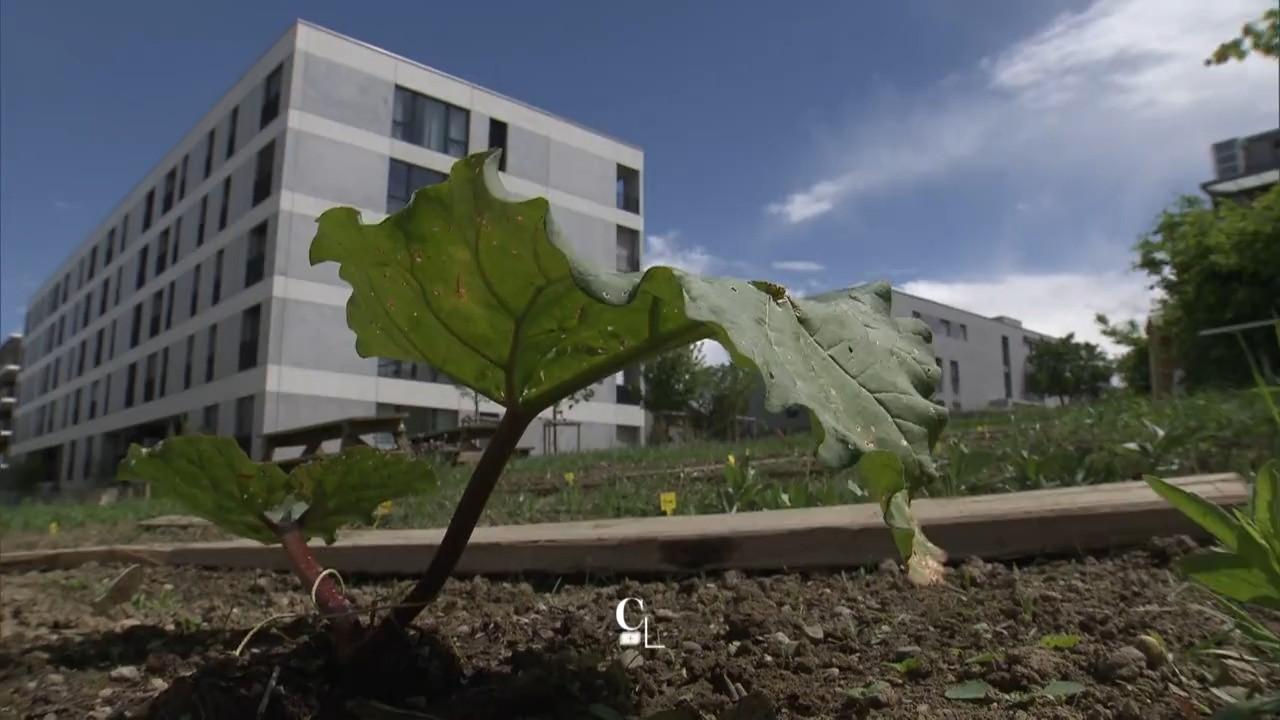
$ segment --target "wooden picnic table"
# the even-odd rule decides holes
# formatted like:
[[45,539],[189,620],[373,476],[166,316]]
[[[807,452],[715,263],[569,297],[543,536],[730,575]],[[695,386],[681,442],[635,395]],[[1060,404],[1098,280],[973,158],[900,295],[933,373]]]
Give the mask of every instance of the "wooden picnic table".
[[[265,459],[286,467],[304,462],[322,454],[320,450],[326,441],[339,440],[339,452],[351,447],[370,446],[361,436],[373,434],[390,434],[399,450],[411,453],[411,448],[404,425],[405,414],[352,417],[281,430],[263,434]],[[273,460],[276,449],[303,446],[303,451],[298,457],[279,460]]]

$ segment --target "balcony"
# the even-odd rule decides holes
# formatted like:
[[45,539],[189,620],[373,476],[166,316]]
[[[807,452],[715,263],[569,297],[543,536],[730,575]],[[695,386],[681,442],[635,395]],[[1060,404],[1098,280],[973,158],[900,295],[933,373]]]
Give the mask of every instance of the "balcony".
[[0,366],[0,379],[16,378],[20,370],[20,366],[16,364],[5,364]]

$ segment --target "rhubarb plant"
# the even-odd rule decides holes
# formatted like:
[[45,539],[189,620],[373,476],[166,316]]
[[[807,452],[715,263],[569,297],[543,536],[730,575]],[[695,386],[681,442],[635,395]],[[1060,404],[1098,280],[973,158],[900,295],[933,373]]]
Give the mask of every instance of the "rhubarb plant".
[[[562,400],[631,366],[677,347],[711,338],[725,347],[733,361],[760,374],[767,408],[775,412],[798,405],[809,411],[821,461],[836,468],[875,458],[865,470],[908,566],[935,567],[942,553],[926,541],[909,513],[909,492],[938,476],[931,452],[948,416],[932,399],[940,378],[924,322],[890,316],[890,286],[879,283],[803,299],[772,283],[700,276],[670,267],[654,267],[638,274],[599,270],[576,257],[572,242],[560,236],[545,198],[516,199],[500,183],[497,150],[460,159],[445,182],[418,190],[408,206],[377,223],[365,223],[356,209],[342,207],[323,212],[309,253],[312,264],[333,262],[352,289],[346,312],[358,355],[428,363],[506,410],[474,471],[438,548],[419,582],[382,623],[382,629],[403,628],[439,593],[458,560],[503,469],[529,425]],[[272,466],[236,458],[205,463],[186,459],[220,441],[198,437],[179,450],[170,439],[153,450],[131,452],[125,473],[155,479],[169,472],[173,495],[231,532],[266,541],[279,534],[271,523],[294,523],[302,534],[327,534],[339,521],[368,513],[374,505],[399,493],[430,491],[431,473],[417,468],[420,485],[403,476],[414,463],[385,454],[329,461],[295,480],[311,463],[286,476]],[[345,515],[329,503],[353,502]],[[329,478],[363,488],[340,490]]]

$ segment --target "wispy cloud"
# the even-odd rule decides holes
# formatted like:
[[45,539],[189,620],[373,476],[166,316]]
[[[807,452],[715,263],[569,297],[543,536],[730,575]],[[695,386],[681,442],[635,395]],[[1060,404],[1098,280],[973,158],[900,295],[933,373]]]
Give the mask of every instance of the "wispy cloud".
[[1274,126],[1277,95],[1274,61],[1259,59],[1208,69],[1201,64],[1206,53],[1269,5],[1263,0],[1098,0],[1083,11],[1061,15],[1040,31],[1016,43],[1003,52],[917,96],[885,103],[851,123],[837,155],[845,160],[804,187],[766,206],[767,212],[790,224],[807,222],[861,198],[935,181],[959,171],[985,168],[1015,173],[1024,182],[1038,175],[1084,179],[1124,175],[1131,186],[1149,192],[1165,192],[1159,181],[1184,176],[1190,163],[1206,164],[1207,144],[1233,134],[1243,134]]
[[787,260],[783,261],[776,261],[771,264],[772,268],[782,271],[798,273],[812,273],[821,272],[826,269],[825,265],[817,262],[805,260]]
[[662,234],[652,234],[647,237],[644,255],[644,267],[663,266],[673,267],[693,273],[704,274],[723,264],[719,258],[709,253],[701,246],[686,246],[679,241],[679,231],[673,230]]
[[55,209],[62,210],[68,210],[74,208],[75,204],[71,202],[64,199],[55,199],[53,202]]

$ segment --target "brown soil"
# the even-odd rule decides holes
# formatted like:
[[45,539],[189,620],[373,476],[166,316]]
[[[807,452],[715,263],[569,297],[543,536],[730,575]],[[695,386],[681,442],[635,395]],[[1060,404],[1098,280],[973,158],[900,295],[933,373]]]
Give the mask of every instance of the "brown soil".
[[[944,586],[912,588],[894,567],[864,572],[746,576],[736,572],[662,581],[537,582],[476,580],[452,582],[420,622],[418,679],[386,704],[337,697],[324,665],[324,637],[309,617],[280,618],[254,635],[243,658],[232,654],[250,627],[272,614],[305,612],[309,601],[289,575],[150,567],[134,600],[98,614],[90,602],[121,567],[88,566],[79,570],[3,575],[0,716],[20,718],[373,718],[622,718],[684,708],[663,718],[1000,718],[1117,720],[1196,717],[1222,703],[1209,690],[1216,685],[1264,687],[1280,684],[1280,678],[1241,662],[1212,667],[1177,652],[1213,636],[1221,624],[1194,607],[1207,599],[1172,576],[1167,562],[1190,542],[1167,541],[1116,556],[1042,562],[1021,567],[973,562],[949,571]],[[618,599],[640,597],[650,613],[651,639],[667,648],[622,652],[613,615]],[[354,600],[364,608],[386,604],[406,588],[406,582],[348,579]],[[947,699],[947,688],[981,678],[999,691],[998,697],[979,702]],[[1080,682],[1085,691],[1060,701],[1032,694],[1054,680]],[[1140,635],[1157,633],[1176,658],[1135,655]],[[1047,650],[1039,640],[1050,632],[1079,635],[1076,647]],[[849,690],[884,683],[856,698]]]

